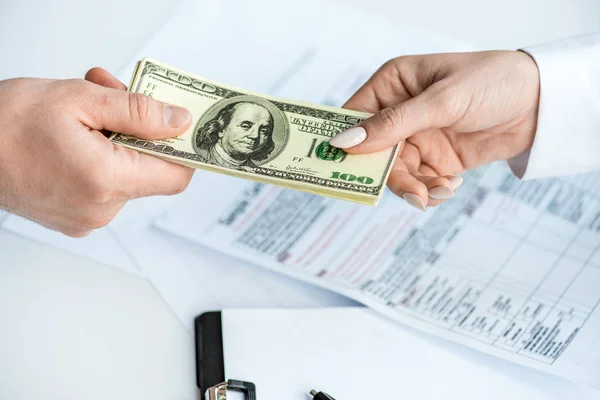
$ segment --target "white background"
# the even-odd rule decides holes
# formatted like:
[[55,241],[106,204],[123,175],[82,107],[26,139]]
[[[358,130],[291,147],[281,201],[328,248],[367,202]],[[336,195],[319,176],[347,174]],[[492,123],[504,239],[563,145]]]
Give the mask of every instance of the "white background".
[[[193,338],[147,282],[123,272],[90,262],[0,230],[0,250],[5,261],[0,267],[0,399],[177,399],[186,397],[194,386]],[[0,79],[21,76],[32,76],[62,78],[82,76],[89,67],[102,66],[114,73],[135,54],[144,41],[176,4],[175,0],[106,0],[101,3],[84,0],[1,0],[0,5]],[[596,0],[508,0],[498,1],[476,0],[337,0],[370,13],[380,13],[399,25],[410,24],[449,35],[484,49],[511,49],[574,34],[600,30],[600,2]],[[302,3],[290,1],[290,11]]]

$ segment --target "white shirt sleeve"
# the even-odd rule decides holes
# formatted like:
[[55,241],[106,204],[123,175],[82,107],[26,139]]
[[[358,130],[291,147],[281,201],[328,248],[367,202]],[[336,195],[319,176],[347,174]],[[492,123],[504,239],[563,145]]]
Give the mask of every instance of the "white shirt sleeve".
[[600,32],[520,49],[532,57],[538,65],[540,76],[540,99],[537,129],[532,148],[526,152],[510,160],[509,164],[514,174],[523,179],[534,179],[589,172],[600,169]]

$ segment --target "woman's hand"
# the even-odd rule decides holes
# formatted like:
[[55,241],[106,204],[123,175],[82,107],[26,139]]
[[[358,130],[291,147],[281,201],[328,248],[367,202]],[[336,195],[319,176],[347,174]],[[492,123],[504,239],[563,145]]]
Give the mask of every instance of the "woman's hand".
[[0,82],[0,207],[50,228],[74,237],[86,236],[92,230],[108,224],[128,200],[143,196],[176,194],[185,189],[192,176],[193,170],[113,145],[100,130],[116,131],[151,140],[176,136],[184,132],[191,124],[191,115],[187,110],[161,103],[146,96],[126,92],[123,85],[104,70],[94,69],[87,73],[86,80],[13,79]]
[[526,53],[514,51],[493,51],[487,52],[410,56],[394,59],[385,64],[343,107],[377,114],[358,125],[339,134],[330,141],[333,146],[346,149],[350,153],[367,153],[381,150],[400,143],[401,149],[388,181],[388,187],[412,205],[423,210],[428,206],[434,206],[454,196],[454,192],[462,182],[462,178],[454,175],[493,161],[510,159],[530,148],[535,136],[540,87],[538,70],[534,60]]

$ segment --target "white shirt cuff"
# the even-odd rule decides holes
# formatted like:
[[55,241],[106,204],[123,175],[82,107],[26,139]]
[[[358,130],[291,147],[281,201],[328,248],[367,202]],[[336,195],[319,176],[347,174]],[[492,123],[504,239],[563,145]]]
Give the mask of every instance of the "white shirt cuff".
[[523,179],[535,179],[587,172],[600,169],[600,34],[585,35],[521,49],[532,57],[538,65],[540,76],[540,101],[536,135],[531,149],[509,161],[510,167],[517,176]]

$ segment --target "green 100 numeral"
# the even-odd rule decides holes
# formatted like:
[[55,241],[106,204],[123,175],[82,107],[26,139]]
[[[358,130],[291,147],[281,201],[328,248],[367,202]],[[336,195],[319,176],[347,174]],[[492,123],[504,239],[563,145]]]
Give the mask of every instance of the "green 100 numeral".
[[372,184],[374,181],[374,179],[370,177],[362,176],[357,177],[357,176],[351,174],[338,172],[332,172],[332,174],[331,178],[345,181],[350,182],[357,181],[364,184]]

